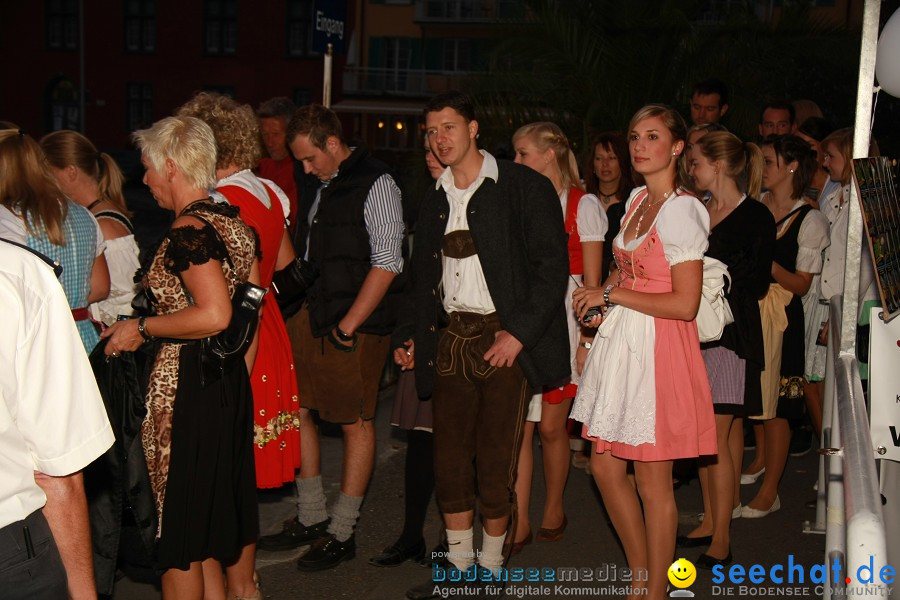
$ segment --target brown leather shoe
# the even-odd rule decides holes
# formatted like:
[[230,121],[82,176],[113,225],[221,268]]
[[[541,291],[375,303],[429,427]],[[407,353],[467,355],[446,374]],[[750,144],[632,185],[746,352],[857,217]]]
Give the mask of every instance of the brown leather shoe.
[[546,542],[555,542],[561,540],[568,523],[567,518],[564,514],[562,523],[559,527],[551,529],[544,528],[540,528],[536,537],[537,541]]

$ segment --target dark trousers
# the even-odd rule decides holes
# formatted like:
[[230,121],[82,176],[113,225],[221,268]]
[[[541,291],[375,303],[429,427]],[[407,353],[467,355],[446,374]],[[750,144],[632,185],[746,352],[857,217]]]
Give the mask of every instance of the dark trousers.
[[482,358],[493,343],[500,324],[496,314],[484,315],[457,312],[450,315],[450,323],[439,339],[436,361],[437,375],[433,393],[435,474],[438,505],[444,513],[460,513],[475,509],[476,480],[480,510],[483,517],[493,519],[509,515],[514,504],[514,486],[525,411],[532,391],[517,363],[510,367],[493,367]]
[[0,530],[0,596],[7,600],[45,599],[52,600],[68,597],[67,578],[59,553],[48,524],[41,510],[36,510],[23,520],[10,524]]

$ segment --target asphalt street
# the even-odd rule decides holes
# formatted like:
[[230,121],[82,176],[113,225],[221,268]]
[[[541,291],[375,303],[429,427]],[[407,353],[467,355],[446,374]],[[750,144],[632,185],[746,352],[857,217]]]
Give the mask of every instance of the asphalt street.
[[[408,587],[430,580],[430,570],[410,562],[391,569],[373,567],[366,561],[394,541],[402,528],[404,443],[402,432],[391,429],[389,423],[394,387],[383,389],[376,418],[377,448],[376,466],[356,534],[357,556],[329,571],[315,573],[299,572],[294,562],[305,548],[282,553],[259,552],[257,565],[266,599],[275,600],[320,600],[332,599],[401,600]],[[565,504],[569,525],[561,542],[531,544],[510,561],[509,568],[534,568],[538,571],[522,572],[523,581],[509,584],[503,596],[521,598],[623,598],[625,557],[602,507],[600,496],[591,477],[572,467],[565,495]],[[817,466],[817,455],[813,451],[801,458],[789,458],[780,490],[782,509],[762,519],[733,521],[732,546],[734,561],[748,570],[757,563],[768,573],[773,565],[799,564],[805,568],[806,582],[778,585],[766,580],[758,584],[729,582],[713,583],[713,572],[701,570],[688,590],[698,599],[761,597],[790,593],[795,599],[820,597],[809,577],[809,569],[824,562],[824,535],[802,533],[805,521],[814,520],[814,511],[804,506],[812,498]],[[296,514],[292,486],[286,486],[281,492],[260,493],[260,523],[263,534],[279,531],[282,521]],[[340,438],[322,438],[323,477],[330,502],[338,494],[342,446]],[[702,507],[698,482],[694,480],[676,491],[681,533],[687,533],[696,522]],[[158,587],[124,578],[117,583],[115,599],[144,600],[161,598]],[[544,493],[540,460],[541,454],[535,438],[535,473],[531,513],[532,523],[539,523]],[[437,542],[441,524],[433,503],[424,534],[429,548]],[[677,556],[694,561],[704,548],[678,550]],[[742,487],[743,501],[749,501],[759,483]]]

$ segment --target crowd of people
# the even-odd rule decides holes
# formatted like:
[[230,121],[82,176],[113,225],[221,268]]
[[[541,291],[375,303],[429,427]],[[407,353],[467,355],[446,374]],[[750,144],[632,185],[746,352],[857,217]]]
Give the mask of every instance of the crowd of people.
[[[117,163],[78,132],[57,130],[36,141],[12,123],[0,122],[0,233],[1,243],[0,302],[16,323],[0,350],[16,375],[0,408],[0,445],[15,449],[17,474],[0,484],[0,550],[22,537],[21,566],[0,573],[0,583],[24,597],[67,589],[74,598],[114,592],[97,538],[137,522],[166,598],[262,599],[255,554],[307,547],[296,562],[301,571],[328,570],[356,556],[355,530],[375,462],[375,405],[385,363],[401,367],[391,423],[407,432],[403,530],[370,564],[388,568],[410,560],[480,574],[462,586],[502,586],[507,561],[533,541],[555,543],[567,535],[564,494],[571,461],[592,474],[631,570],[648,574],[635,598],[662,599],[676,545],[702,547],[698,568],[731,564],[730,524],[735,518],[762,518],[782,507],[778,492],[794,428],[807,420],[820,433],[828,299],[842,293],[853,131],[832,128],[813,102],[770,101],[761,109],[758,140],[744,142],[719,122],[728,114],[728,89],[720,80],[708,80],[695,85],[690,107],[691,126],[669,105],[650,104],[637,110],[625,130],[594,133],[581,161],[562,130],[552,122],[524,123],[512,136],[513,162],[478,148],[479,123],[472,98],[456,90],[435,96],[424,107],[424,161],[432,178],[413,223],[405,223],[400,187],[391,173],[362,143],[349,141],[335,112],[318,105],[296,107],[284,97],[267,100],[256,110],[218,93],[199,93],[169,116],[133,134],[151,195],[175,217],[157,245],[139,253]],[[114,430],[129,465],[116,467],[124,480],[144,482],[149,517],[119,491],[106,496],[117,519],[99,518],[83,488],[127,487],[87,467],[109,459]],[[715,259],[728,268],[726,297],[732,318],[716,339],[701,340],[696,322],[704,287],[704,264]],[[678,536],[673,467],[695,460],[705,504],[697,528]],[[296,484],[297,512],[279,531],[260,536],[256,490]],[[329,510],[322,480],[319,422],[338,425],[344,438],[339,494]],[[540,437],[546,496],[536,534],[529,518],[536,432]],[[422,531],[433,494],[446,527],[430,554]],[[242,293],[249,283],[269,290],[248,326]],[[210,349],[246,324],[247,337],[226,357]],[[45,388],[25,376],[41,364],[63,373]],[[406,593],[413,600],[442,593],[430,580]],[[744,461],[745,427],[755,435],[755,456]],[[874,303],[871,278],[862,277],[861,302]],[[35,431],[46,427],[59,438],[38,444]],[[482,522],[481,549],[474,548],[476,510]],[[748,502],[740,486],[763,480]],[[138,415],[135,426],[122,427],[121,414]],[[46,560],[35,568],[33,540]],[[96,577],[89,556],[94,532]]]

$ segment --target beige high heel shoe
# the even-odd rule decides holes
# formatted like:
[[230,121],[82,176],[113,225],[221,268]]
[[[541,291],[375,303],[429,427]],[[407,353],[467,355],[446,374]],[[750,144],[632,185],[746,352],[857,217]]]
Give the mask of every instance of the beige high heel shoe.
[[227,593],[226,600],[264,600],[265,596],[261,593],[260,585],[261,581],[258,572],[254,570],[253,578],[256,588],[254,594],[250,596],[238,596],[229,591]]

